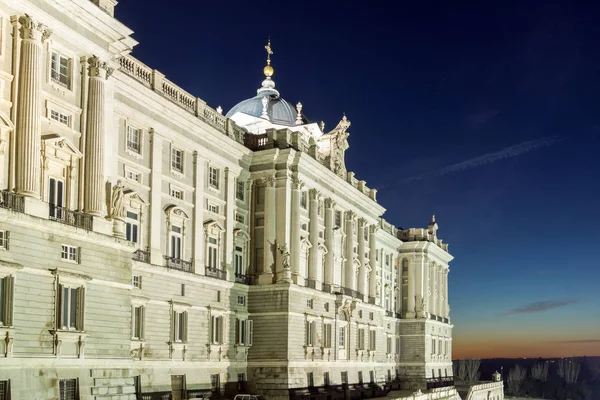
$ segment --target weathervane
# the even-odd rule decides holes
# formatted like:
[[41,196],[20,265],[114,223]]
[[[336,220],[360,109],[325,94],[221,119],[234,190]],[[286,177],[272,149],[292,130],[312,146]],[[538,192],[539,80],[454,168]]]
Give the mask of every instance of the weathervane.
[[268,55],[267,60],[267,64],[270,65],[271,59],[270,61],[270,57],[273,53],[271,46],[270,39],[269,37],[268,42],[269,43],[265,46],[265,50],[266,50]]

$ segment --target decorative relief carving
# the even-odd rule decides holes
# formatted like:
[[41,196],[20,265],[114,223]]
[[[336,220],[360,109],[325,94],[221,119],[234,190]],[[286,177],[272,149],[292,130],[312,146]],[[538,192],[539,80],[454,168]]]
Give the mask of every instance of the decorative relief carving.
[[88,59],[88,68],[89,76],[93,78],[94,77],[107,78],[111,76],[113,72],[113,68],[109,67],[107,63],[102,61],[94,55]]
[[292,189],[298,190],[302,190],[304,186],[305,185],[303,181],[299,180],[299,178],[295,176],[291,176],[292,185]]
[[283,269],[285,270],[289,270],[291,266],[290,265],[290,261],[291,257],[290,253],[286,244],[282,245],[284,246],[278,246],[277,248],[281,255],[281,260]]
[[121,180],[118,180],[116,184],[113,186],[112,191],[111,200],[110,217],[114,219],[121,219],[125,218],[124,188],[122,184]]

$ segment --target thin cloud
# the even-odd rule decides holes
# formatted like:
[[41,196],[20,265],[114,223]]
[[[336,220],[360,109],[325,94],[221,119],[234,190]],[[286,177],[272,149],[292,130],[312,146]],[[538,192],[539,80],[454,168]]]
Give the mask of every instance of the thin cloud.
[[562,343],[567,344],[586,343],[600,343],[600,339],[583,339],[581,340],[561,340],[549,341],[552,343]]
[[455,164],[421,174],[406,178],[401,183],[407,183],[434,177],[438,177],[453,173],[460,172],[485,165],[490,164],[527,153],[539,149],[553,145],[565,139],[564,137],[554,136],[549,136],[524,142],[498,151],[489,153]]
[[569,305],[574,304],[578,302],[578,300],[570,299],[566,299],[568,300],[549,301],[533,302],[520,307],[518,307],[501,314],[503,316],[518,314],[526,314],[537,313],[563,307]]

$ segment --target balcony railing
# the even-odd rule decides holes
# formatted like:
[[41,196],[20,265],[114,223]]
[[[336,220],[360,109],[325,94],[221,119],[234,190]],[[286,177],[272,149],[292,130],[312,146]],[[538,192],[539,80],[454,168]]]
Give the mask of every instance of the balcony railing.
[[205,274],[206,276],[218,279],[225,280],[227,279],[227,271],[216,268],[208,267],[209,266],[205,267]]
[[65,207],[49,204],[49,219],[68,225],[84,229],[89,231],[93,230],[93,219],[92,215],[87,214],[71,210]]
[[177,258],[166,256],[165,257],[165,267],[185,272],[192,272],[192,263],[191,261],[187,261]]
[[7,191],[2,191],[0,194],[0,207],[3,208],[12,210],[18,212],[24,212],[24,196],[14,193]]
[[249,276],[244,274],[240,274],[236,273],[235,276],[235,282],[248,285],[249,283]]
[[454,381],[453,377],[443,377],[439,378],[428,378],[426,379],[427,383],[427,389],[438,388],[445,387],[454,386]]
[[344,295],[350,296],[364,301],[364,295],[361,293],[355,290],[343,287],[342,286],[342,291]]
[[137,261],[150,264],[150,251],[146,251],[139,249],[132,254],[132,259],[133,261]]

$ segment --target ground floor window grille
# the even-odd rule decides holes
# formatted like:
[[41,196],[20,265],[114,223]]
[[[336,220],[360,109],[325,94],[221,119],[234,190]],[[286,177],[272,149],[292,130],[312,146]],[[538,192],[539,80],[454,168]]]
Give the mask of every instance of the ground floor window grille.
[[5,380],[1,380],[0,383],[0,400],[9,400],[9,381]]
[[343,371],[342,373],[341,371],[341,378],[342,384],[348,384],[348,375],[347,371]]
[[77,379],[61,379],[59,382],[59,394],[60,400],[77,400]]
[[211,388],[212,392],[216,392],[220,391],[220,378],[219,374],[212,374],[211,377]]

